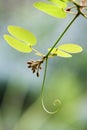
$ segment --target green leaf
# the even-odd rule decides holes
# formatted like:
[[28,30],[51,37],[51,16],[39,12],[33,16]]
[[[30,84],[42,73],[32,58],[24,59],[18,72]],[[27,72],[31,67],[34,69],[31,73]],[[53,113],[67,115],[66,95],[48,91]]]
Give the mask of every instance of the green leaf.
[[32,51],[32,49],[28,44],[24,44],[26,43],[20,41],[9,35],[4,35],[4,38],[10,46],[21,52],[25,52],[24,53],[26,52],[27,53]]
[[61,8],[65,9],[67,6],[68,5],[64,2],[59,0],[47,0],[51,2],[52,2]]
[[31,45],[35,45],[37,40],[36,41],[36,37],[30,32],[18,26],[8,26],[8,32],[17,39],[26,43],[27,44]]
[[55,5],[44,2],[36,2],[34,3],[34,7],[35,7],[40,10],[48,14],[57,18],[65,18],[66,16],[66,12],[62,9],[64,8],[61,8]]
[[[51,52],[51,55],[49,56],[58,56],[66,58],[72,57],[72,55],[71,54],[74,53],[78,53],[83,51],[81,50],[83,50],[81,46],[74,44],[64,44],[60,45],[58,48],[54,48]],[[49,52],[51,48],[49,48],[48,50]],[[69,53],[70,53],[71,53],[70,55]]]
[[74,44],[63,44],[59,46],[58,49],[59,49],[66,52],[71,53],[78,53],[83,51],[81,50],[83,50],[81,46]]
[[8,31],[11,35],[12,36],[8,35],[4,35],[4,38],[10,46],[14,48],[19,51],[27,53],[32,51],[32,50],[31,46],[35,45],[37,40],[36,41],[36,37],[30,32],[18,26],[8,26]]
[[[51,53],[49,57],[57,56],[67,58],[72,57],[72,55],[58,49],[59,48],[54,48]],[[49,48],[48,50],[49,52],[51,48]]]

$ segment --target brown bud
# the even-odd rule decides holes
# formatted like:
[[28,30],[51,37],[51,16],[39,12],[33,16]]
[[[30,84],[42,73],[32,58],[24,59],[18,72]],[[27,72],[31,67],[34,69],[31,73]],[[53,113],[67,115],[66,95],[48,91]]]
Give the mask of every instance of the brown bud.
[[28,68],[31,68],[31,65],[29,65]]
[[36,73],[37,77],[39,77],[39,72]]
[[70,12],[71,10],[71,8],[67,8],[66,11]]
[[41,65],[39,68],[40,69],[42,69]]
[[27,64],[31,64],[31,62],[27,62]]
[[33,73],[35,73],[35,69],[34,68]]

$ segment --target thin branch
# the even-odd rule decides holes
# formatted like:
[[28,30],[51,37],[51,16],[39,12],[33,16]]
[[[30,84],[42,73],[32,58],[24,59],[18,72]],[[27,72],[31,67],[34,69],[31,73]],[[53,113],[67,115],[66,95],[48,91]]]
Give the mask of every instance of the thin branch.
[[63,32],[59,37],[51,48],[50,50],[46,55],[47,58],[49,56],[51,52],[61,39],[69,28],[79,15],[80,15],[78,11],[78,13],[76,15],[68,25]]

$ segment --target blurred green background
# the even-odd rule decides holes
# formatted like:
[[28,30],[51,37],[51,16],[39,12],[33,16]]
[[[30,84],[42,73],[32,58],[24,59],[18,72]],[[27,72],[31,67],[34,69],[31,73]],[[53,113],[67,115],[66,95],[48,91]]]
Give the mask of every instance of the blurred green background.
[[39,11],[32,6],[35,0],[29,1],[31,0],[0,0],[0,130],[87,130],[87,30],[86,28],[87,24],[87,20],[81,16],[77,19],[64,36],[60,43],[76,43],[82,46],[84,50],[82,53],[74,55],[72,58],[66,59],[58,57],[49,60],[44,96],[44,101],[47,108],[51,111],[55,109],[52,105],[53,99],[59,98],[62,103],[57,114],[53,115],[47,114],[43,109],[41,105],[40,92],[41,94],[41,86],[43,75],[44,69],[42,69],[39,78],[32,74],[31,70],[27,68],[27,61],[32,59],[36,60],[40,58],[34,55],[34,53],[28,54],[21,53],[17,51],[12,48],[5,42],[3,38],[3,34],[7,33],[7,25],[17,25],[29,30],[36,35],[38,41],[36,47],[34,48],[45,54],[47,53],[47,48],[51,47],[60,34],[65,28],[69,22],[73,17],[73,15],[68,15],[66,19],[57,19],[47,15]]

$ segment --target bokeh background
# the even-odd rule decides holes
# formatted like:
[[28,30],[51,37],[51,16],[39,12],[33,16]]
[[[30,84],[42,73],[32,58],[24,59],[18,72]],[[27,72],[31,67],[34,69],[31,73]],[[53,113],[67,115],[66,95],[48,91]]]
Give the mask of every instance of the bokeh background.
[[3,34],[7,33],[7,25],[17,25],[29,30],[36,35],[38,42],[35,48],[44,54],[46,54],[48,48],[52,46],[52,45],[73,17],[73,15],[68,15],[66,19],[57,19],[43,13],[39,11],[33,7],[33,3],[36,0],[0,0],[0,130],[87,130],[87,28],[86,30],[87,24],[87,20],[81,16],[76,20],[67,32],[62,39],[59,44],[66,43],[76,43],[82,46],[84,50],[82,53],[73,55],[73,57],[68,59],[57,57],[49,60],[49,64],[48,66],[46,84],[45,83],[44,101],[46,106],[51,112],[55,109],[52,105],[53,100],[57,98],[61,101],[61,106],[59,106],[59,111],[54,115],[50,115],[46,113],[43,109],[41,105],[41,100],[40,95],[41,91],[42,77],[43,79],[44,66],[40,73],[40,77],[38,79],[27,67],[27,61],[32,59],[36,60],[40,58],[33,53],[29,54],[20,53],[12,48],[5,42],[3,38]]

